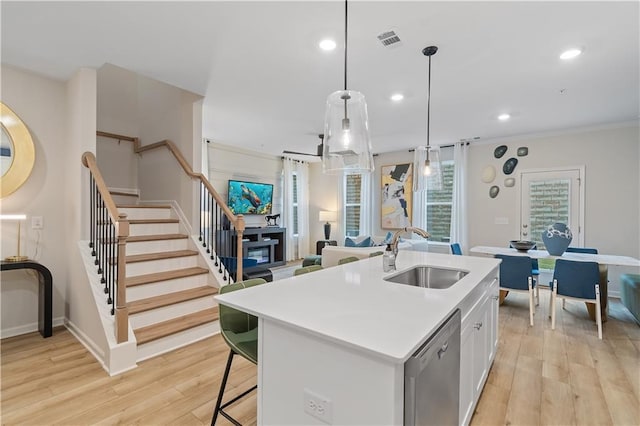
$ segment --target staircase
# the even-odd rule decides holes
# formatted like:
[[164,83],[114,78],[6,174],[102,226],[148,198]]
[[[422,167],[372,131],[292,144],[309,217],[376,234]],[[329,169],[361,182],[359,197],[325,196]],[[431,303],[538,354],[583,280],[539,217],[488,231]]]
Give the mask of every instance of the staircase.
[[132,204],[132,194],[113,194],[117,204],[119,199],[127,201],[117,205],[118,211],[127,214],[130,226],[130,234],[126,244],[126,298],[129,311],[129,321],[137,341],[137,362],[203,339],[219,332],[217,305],[213,297],[217,292],[217,280],[209,270],[205,261],[184,229],[171,205],[154,205]]

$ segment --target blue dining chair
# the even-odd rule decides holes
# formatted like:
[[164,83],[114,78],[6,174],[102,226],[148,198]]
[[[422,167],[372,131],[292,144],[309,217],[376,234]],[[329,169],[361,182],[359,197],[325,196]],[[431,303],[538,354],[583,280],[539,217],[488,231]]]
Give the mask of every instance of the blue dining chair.
[[[532,263],[531,268],[531,272],[535,280],[540,275],[538,259],[533,258],[531,262]],[[534,246],[530,248],[533,250],[537,250],[537,245],[532,245]],[[514,246],[510,244],[511,249],[516,247],[512,247]],[[536,286],[536,290],[539,291],[539,290]],[[539,293],[538,295],[538,300],[539,298]]]
[[598,330],[598,337],[602,340],[602,325],[600,295],[599,285],[600,277],[598,263],[594,262],[570,261],[571,260],[557,259],[555,265],[554,274],[552,284],[551,309],[552,329],[555,329],[555,304],[558,297],[565,299],[576,300],[596,304],[596,319]]
[[587,248],[571,247],[566,248],[566,252],[580,253],[589,254],[598,254],[598,250],[594,248]]
[[[501,259],[500,270],[500,289],[508,291],[527,292],[529,296],[529,306],[530,326],[533,326],[534,304],[534,288],[537,288],[537,283],[531,273],[531,258],[527,256],[517,256],[501,255],[499,254],[494,257]],[[539,295],[538,293],[536,305],[539,303]]]
[[459,243],[453,243],[451,244],[450,245],[452,254],[455,255],[463,255],[461,247]]

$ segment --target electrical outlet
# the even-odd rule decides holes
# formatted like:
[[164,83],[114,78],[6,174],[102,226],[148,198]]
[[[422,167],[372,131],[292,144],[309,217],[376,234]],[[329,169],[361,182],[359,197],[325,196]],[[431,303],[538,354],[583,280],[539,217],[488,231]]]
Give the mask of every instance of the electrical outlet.
[[43,217],[39,216],[32,216],[31,221],[32,230],[33,229],[42,229],[43,227]]
[[304,395],[304,411],[314,417],[328,424],[332,424],[332,405],[331,400],[315,393],[305,388],[303,393]]

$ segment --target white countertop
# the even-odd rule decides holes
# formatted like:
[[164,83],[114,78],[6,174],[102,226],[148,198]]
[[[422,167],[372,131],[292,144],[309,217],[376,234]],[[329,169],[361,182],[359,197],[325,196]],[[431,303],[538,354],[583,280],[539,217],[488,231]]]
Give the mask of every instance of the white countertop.
[[[265,319],[277,321],[333,341],[386,358],[393,362],[404,362],[472,290],[499,264],[499,260],[479,257],[460,256],[408,251],[401,251],[396,262],[397,271],[384,273],[382,269],[382,256],[362,260],[222,295],[215,296],[219,303],[233,307]],[[425,265],[469,271],[465,277],[448,289],[428,289],[387,282],[382,278],[410,268],[415,265]]]

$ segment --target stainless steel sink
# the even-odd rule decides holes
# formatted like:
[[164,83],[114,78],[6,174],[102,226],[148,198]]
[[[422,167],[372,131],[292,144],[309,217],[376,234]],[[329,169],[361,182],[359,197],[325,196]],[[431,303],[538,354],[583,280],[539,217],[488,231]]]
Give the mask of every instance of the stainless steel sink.
[[386,281],[420,287],[435,289],[446,289],[450,287],[467,275],[467,271],[452,269],[439,268],[420,265],[407,270],[384,278]]

